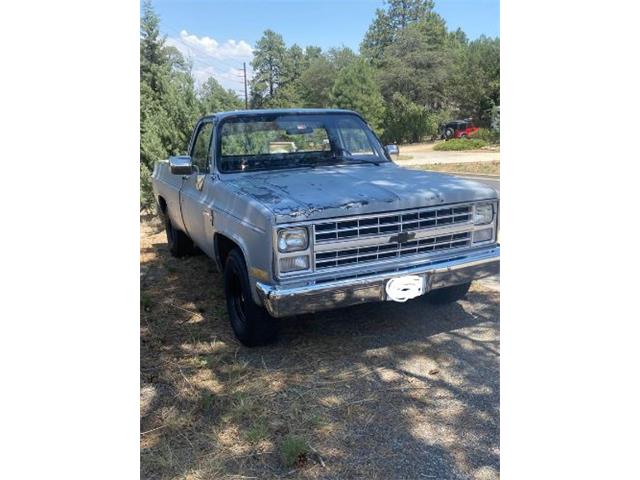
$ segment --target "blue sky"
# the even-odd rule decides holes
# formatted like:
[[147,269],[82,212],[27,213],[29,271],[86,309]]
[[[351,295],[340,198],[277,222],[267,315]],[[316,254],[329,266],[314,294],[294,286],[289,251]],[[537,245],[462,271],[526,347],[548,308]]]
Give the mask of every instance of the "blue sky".
[[[154,8],[161,17],[161,31],[167,35],[169,43],[175,46],[192,59],[196,80],[200,82],[213,74],[225,87],[239,90],[242,85],[238,80],[243,61],[250,62],[252,48],[265,29],[269,28],[281,34],[288,46],[297,42],[300,46],[315,45],[324,49],[343,45],[356,50],[375,14],[375,10],[383,5],[383,0],[153,0]],[[499,0],[435,0],[435,10],[445,19],[450,30],[461,27],[472,40],[483,34],[490,36],[499,36]]]

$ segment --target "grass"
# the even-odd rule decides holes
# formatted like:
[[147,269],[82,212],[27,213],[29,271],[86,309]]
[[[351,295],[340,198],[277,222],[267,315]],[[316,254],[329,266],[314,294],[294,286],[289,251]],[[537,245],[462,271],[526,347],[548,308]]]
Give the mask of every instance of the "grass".
[[261,420],[256,421],[252,427],[246,432],[245,436],[248,441],[253,444],[260,442],[262,440],[267,438],[269,434],[268,428],[264,420],[260,419]]
[[455,151],[474,150],[482,148],[487,146],[489,144],[485,141],[480,139],[452,139],[452,140],[440,142],[435,145],[433,149],[437,151]]
[[310,450],[308,443],[301,437],[294,435],[287,435],[285,438],[281,446],[281,456],[283,463],[287,468],[304,462]]
[[204,392],[200,398],[200,408],[204,414],[212,411],[216,403],[216,397],[210,392]]
[[408,168],[449,173],[464,173],[475,174],[496,175],[500,174],[500,161],[492,161],[490,162],[476,162],[454,163],[446,163],[422,165],[413,165],[408,167]]
[[140,299],[141,305],[144,311],[149,311],[152,305],[152,301],[150,296],[145,292],[141,292]]

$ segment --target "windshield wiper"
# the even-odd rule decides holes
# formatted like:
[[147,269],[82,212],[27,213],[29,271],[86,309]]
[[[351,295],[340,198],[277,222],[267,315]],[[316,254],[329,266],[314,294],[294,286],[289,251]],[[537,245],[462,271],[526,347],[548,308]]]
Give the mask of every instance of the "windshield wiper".
[[355,158],[352,153],[347,150],[342,148],[338,148],[338,152],[334,151],[332,153],[332,158],[337,161],[342,161],[348,163],[366,163],[373,164],[379,166],[381,162],[378,160],[371,160],[367,159]]
[[333,158],[335,160],[344,162],[348,164],[363,163],[373,164],[377,166],[379,166],[381,162],[381,161],[378,160],[360,159],[348,156],[342,155],[334,155]]

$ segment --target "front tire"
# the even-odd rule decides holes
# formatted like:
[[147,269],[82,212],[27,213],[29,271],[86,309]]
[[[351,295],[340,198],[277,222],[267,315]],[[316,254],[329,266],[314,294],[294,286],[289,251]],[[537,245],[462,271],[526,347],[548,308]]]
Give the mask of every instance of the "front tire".
[[443,305],[455,302],[463,298],[468,292],[471,285],[471,282],[452,286],[434,290],[428,293],[425,298],[430,303],[434,305]]
[[230,252],[227,258],[224,271],[224,286],[227,304],[228,314],[233,331],[240,342],[247,347],[252,347],[266,345],[275,341],[277,334],[275,319],[269,315],[266,309],[256,304],[253,299],[245,261],[241,252],[236,248]]
[[453,129],[449,128],[447,128],[444,133],[444,139],[447,140],[451,139],[453,137],[454,133]]

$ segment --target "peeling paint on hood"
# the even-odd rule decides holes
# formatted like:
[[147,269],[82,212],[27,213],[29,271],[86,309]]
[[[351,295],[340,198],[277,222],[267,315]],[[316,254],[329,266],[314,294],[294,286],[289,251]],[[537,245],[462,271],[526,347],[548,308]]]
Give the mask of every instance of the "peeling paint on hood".
[[440,173],[406,169],[391,163],[385,163],[378,166],[368,164],[250,173],[244,173],[229,182],[241,194],[250,196],[260,202],[274,214],[277,223],[320,219],[432,206],[443,204],[498,198],[494,189],[478,182]]

